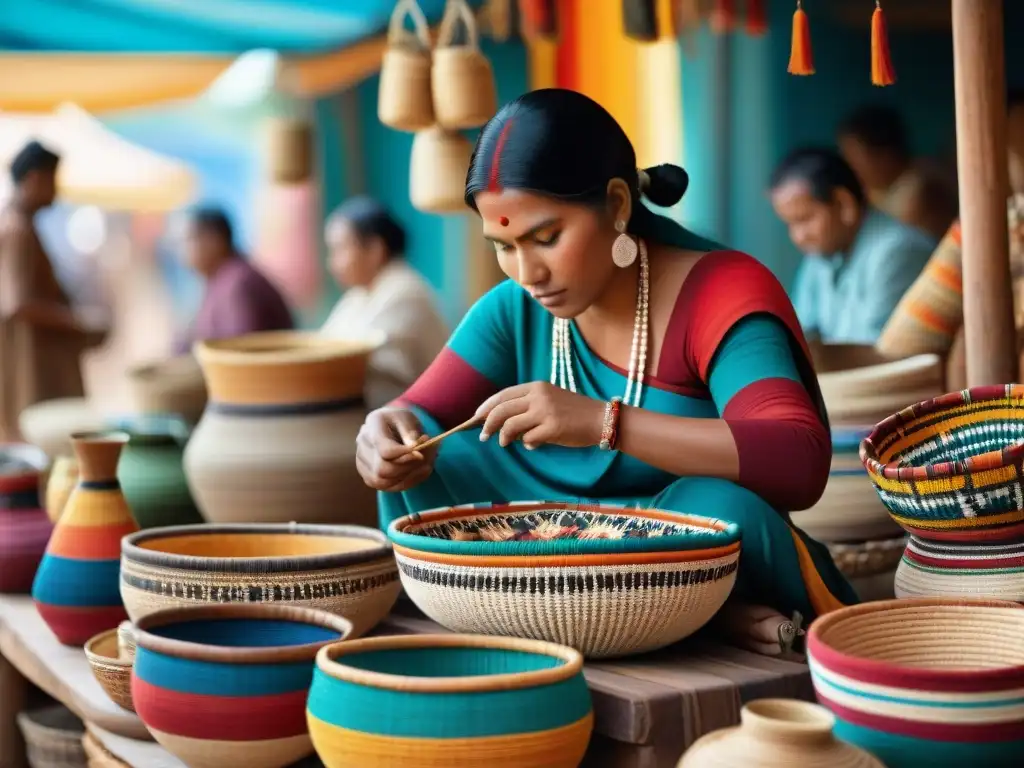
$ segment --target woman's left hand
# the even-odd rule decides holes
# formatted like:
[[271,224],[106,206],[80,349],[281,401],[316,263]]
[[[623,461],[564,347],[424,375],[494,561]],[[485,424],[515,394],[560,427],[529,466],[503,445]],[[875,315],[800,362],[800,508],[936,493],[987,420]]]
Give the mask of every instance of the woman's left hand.
[[588,447],[600,444],[606,403],[557,387],[547,382],[538,381],[510,387],[492,396],[479,407],[476,413],[478,417],[486,417],[481,432],[481,441],[498,432],[500,445],[504,447],[520,438],[528,450],[543,444],[553,444],[568,447]]

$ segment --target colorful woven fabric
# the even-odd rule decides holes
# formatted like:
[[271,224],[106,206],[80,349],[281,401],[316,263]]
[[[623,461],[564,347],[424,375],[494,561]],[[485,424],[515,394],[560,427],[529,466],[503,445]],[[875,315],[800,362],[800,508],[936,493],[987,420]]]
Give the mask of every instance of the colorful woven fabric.
[[818,700],[836,716],[835,736],[870,751],[889,768],[963,768],[969,766],[1000,768],[1019,766],[1024,750],[1024,645],[1018,641],[1024,632],[1024,609],[1014,603],[928,599],[875,602],[838,610],[812,623],[808,638],[809,665]]
[[914,405],[882,421],[861,445],[861,458],[881,499],[896,521],[912,533],[919,530],[957,533],[962,540],[973,541],[984,530],[986,539],[1001,538],[995,529],[1006,528],[1008,538],[1014,536],[1010,528],[1024,519],[1024,387],[1015,385],[981,387],[950,394]]
[[897,570],[895,581],[896,597],[980,597],[1024,602],[1024,536],[1019,536],[1015,542],[995,542],[964,543],[934,541],[912,536]]

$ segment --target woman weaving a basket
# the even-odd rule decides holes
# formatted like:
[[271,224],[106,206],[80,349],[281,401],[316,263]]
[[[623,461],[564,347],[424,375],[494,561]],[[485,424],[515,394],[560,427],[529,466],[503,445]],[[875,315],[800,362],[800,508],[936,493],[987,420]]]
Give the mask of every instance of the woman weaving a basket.
[[[741,564],[732,602],[723,613],[733,629],[767,620],[777,626],[797,610],[808,620],[857,599],[824,547],[788,523],[788,510],[809,508],[821,495],[828,477],[831,449],[828,425],[803,335],[785,291],[767,269],[749,256],[717,246],[646,208],[640,196],[657,205],[674,205],[686,190],[687,176],[681,168],[663,165],[638,173],[634,150],[623,130],[601,106],[577,92],[549,89],[531,92],[504,107],[482,130],[468,176],[465,201],[480,214],[507,280],[476,302],[434,363],[399,400],[369,415],[358,437],[358,467],[367,484],[380,491],[381,524],[424,509],[485,501],[598,499],[724,519],[738,524],[742,532]],[[415,444],[477,415],[483,428],[454,434],[436,448],[409,453]]]

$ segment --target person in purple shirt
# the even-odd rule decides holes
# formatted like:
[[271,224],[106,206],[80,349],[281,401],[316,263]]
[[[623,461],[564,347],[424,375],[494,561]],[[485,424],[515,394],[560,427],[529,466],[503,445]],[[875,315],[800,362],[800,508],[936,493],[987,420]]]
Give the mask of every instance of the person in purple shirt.
[[203,208],[194,212],[190,220],[186,240],[185,258],[187,265],[205,280],[206,288],[202,303],[186,336],[179,340],[176,351],[180,354],[187,353],[195,341],[227,338],[255,332],[294,329],[292,314],[278,289],[260,272],[240,254],[235,246],[231,223],[223,211],[216,208]]

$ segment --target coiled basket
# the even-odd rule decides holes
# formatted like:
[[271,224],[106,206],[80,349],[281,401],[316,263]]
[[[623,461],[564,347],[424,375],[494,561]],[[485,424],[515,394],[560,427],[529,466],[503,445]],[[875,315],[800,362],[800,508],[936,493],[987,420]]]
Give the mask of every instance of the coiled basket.
[[907,408],[881,421],[861,445],[860,455],[880,498],[896,522],[913,535],[959,541],[1012,540],[1024,534],[1024,386],[1008,385],[981,387],[945,395]]
[[676,642],[701,628],[720,609],[735,583],[740,551],[740,532],[736,525],[715,519],[613,505],[540,502],[519,502],[502,505],[483,504],[449,507],[395,519],[389,529],[405,591],[423,612],[451,631],[540,639],[567,645],[590,657],[610,657],[646,652]]
[[889,768],[960,768],[967,765],[999,768],[1020,765],[1024,748],[1024,608],[1015,603],[996,601],[961,601],[933,598],[881,601],[844,608],[822,616],[811,625],[808,638],[808,655],[813,683],[820,702],[837,716],[835,734],[841,739],[870,751]]
[[583,659],[576,650],[550,643],[520,639],[463,635],[425,635],[374,638],[334,644],[320,650],[308,701],[307,722],[316,751],[327,768],[479,768],[486,765],[507,768],[577,768],[585,755],[593,724],[591,697],[582,673]]

